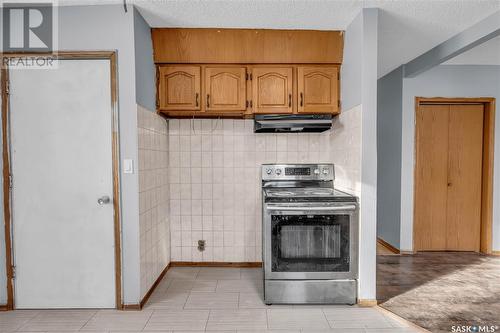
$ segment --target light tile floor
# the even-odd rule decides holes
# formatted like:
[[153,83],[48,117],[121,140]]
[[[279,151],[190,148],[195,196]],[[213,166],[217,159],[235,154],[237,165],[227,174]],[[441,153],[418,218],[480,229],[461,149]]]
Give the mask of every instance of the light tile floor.
[[419,332],[419,330],[380,308],[362,308],[354,306],[320,306],[278,305],[266,306],[262,300],[262,275],[260,269],[175,267],[169,270],[142,311],[88,310],[23,310],[0,313],[0,332],[68,332],[75,331],[98,332],[172,332],[176,333],[205,332],[248,333],[252,332],[275,333],[319,333],[323,332],[368,333],[398,333]]

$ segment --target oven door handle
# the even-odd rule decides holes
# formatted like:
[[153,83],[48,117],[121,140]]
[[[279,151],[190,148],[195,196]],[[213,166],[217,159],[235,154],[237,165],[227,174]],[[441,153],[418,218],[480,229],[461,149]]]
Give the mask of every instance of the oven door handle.
[[330,206],[290,206],[272,205],[268,205],[266,209],[271,210],[277,211],[275,210],[286,211],[347,211],[352,211],[356,209],[355,205]]

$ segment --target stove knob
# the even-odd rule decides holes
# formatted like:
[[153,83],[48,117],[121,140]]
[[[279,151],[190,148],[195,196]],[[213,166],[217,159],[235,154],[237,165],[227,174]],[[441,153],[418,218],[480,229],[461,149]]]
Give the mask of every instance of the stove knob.
[[319,175],[320,174],[320,170],[319,169],[315,169],[314,172],[315,175]]
[[266,169],[266,173],[269,175],[271,175],[273,170],[271,168],[267,168],[269,169]]
[[323,173],[324,175],[328,175],[329,174],[329,170],[327,169],[323,169]]
[[278,176],[280,175],[282,171],[280,170],[282,169],[276,169],[275,172]]

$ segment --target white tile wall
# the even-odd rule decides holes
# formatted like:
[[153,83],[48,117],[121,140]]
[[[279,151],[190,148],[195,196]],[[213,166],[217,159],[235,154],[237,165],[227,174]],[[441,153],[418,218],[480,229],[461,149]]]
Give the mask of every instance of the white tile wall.
[[168,172],[168,128],[167,121],[153,112],[138,106],[138,144],[139,150],[138,154],[139,186],[139,206],[140,248],[141,296],[145,295],[160,274],[170,261],[169,199]]
[[338,117],[333,120],[332,133],[330,136],[330,146],[331,162],[335,164],[336,179],[335,184],[336,187],[345,191],[359,196],[361,192],[361,143],[362,135],[361,128],[362,106],[359,105],[349,110],[345,111]]
[[[253,120],[213,119],[169,119],[170,216],[171,230],[171,261],[216,262],[261,262],[261,212],[260,165],[266,163],[302,163],[335,162],[339,178],[337,183],[347,190],[356,191],[359,185],[357,180],[360,174],[360,157],[355,155],[360,154],[360,110],[353,109],[337,118],[333,129],[324,133],[258,134],[253,133]],[[197,251],[197,242],[201,239],[206,240],[206,248],[204,252]],[[352,151],[348,145],[352,145]]]

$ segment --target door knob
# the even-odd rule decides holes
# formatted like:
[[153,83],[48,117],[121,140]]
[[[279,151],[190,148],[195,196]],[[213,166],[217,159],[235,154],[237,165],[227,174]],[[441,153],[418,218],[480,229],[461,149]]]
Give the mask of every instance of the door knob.
[[109,196],[103,196],[97,200],[98,204],[101,205],[107,204],[111,201]]

